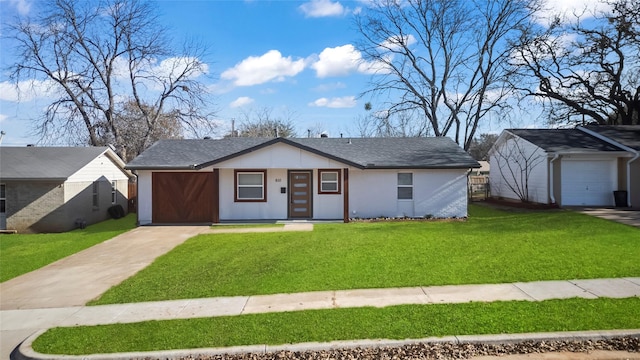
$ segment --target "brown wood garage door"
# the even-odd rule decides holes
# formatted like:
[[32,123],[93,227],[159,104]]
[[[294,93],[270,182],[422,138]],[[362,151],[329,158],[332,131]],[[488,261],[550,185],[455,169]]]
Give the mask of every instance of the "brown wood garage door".
[[214,176],[212,172],[205,173],[152,173],[152,223],[208,223],[214,221],[214,202],[217,202]]

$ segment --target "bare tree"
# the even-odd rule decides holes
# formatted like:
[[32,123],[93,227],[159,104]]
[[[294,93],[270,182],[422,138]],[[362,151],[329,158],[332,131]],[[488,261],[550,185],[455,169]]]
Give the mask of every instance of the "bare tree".
[[378,74],[372,78],[372,86],[367,92],[388,96],[388,114],[415,111],[419,116],[413,120],[418,125],[415,136],[424,136],[430,131],[436,136],[450,136],[460,145],[468,149],[480,123],[488,114],[502,112],[508,105],[509,89],[506,82],[509,72],[502,65],[510,54],[507,41],[518,34],[520,29],[529,27],[538,3],[534,0],[411,0],[403,1],[382,0],[376,1],[358,16],[356,23],[363,40],[357,45],[366,60],[376,69]]
[[19,18],[10,28],[10,34],[18,43],[17,51],[18,59],[12,67],[12,78],[18,84],[23,80],[38,80],[47,82],[56,90],[57,98],[49,105],[43,118],[36,126],[42,139],[60,136],[77,142],[87,138],[90,145],[100,145],[101,131],[113,139],[118,154],[127,159],[124,128],[116,126],[117,112],[127,104],[137,107],[137,111],[146,123],[146,132],[141,136],[143,148],[150,145],[157,127],[162,125],[162,114],[173,113],[186,130],[195,134],[214,131],[214,125],[207,120],[207,111],[210,101],[204,85],[197,79],[208,72],[208,66],[201,60],[205,50],[201,45],[187,44],[179,53],[174,52],[151,3],[144,0],[105,0],[100,3],[76,0],[55,0],[41,3],[35,18]]
[[[532,146],[527,146],[527,142],[521,138],[513,136],[508,136],[505,142],[500,146],[496,147],[492,153],[491,166],[491,173],[497,172],[502,180],[501,184],[503,184],[519,198],[523,202],[530,202],[529,184],[533,170],[538,166],[543,163],[546,158],[545,154],[540,147],[536,147],[532,150]],[[492,181],[492,187],[495,187]]]
[[475,160],[482,161],[487,161],[489,151],[495,142],[498,138],[498,135],[485,133],[480,135],[472,140],[468,152]]
[[[153,143],[161,139],[174,139],[183,138],[183,129],[180,123],[179,114],[175,111],[167,113],[160,113],[157,118],[156,126],[151,130],[147,121],[138,104],[134,100],[124,104],[117,111],[114,117],[114,125],[121,137],[117,142],[113,137],[113,133],[107,129],[97,128],[98,145],[118,144],[119,140],[121,142],[120,147],[125,149],[126,157],[122,158],[127,162],[130,161],[145,150],[148,144]],[[149,106],[142,104],[147,114],[157,112]]]
[[296,133],[292,118],[295,116],[290,111],[282,116],[274,116],[271,108],[265,107],[258,109],[253,109],[242,112],[240,118],[240,124],[236,134],[228,134],[224,137],[232,137],[236,136],[243,137],[275,137],[277,133],[277,137],[295,137]]
[[[513,84],[526,96],[535,98],[546,106],[551,122],[563,124],[577,124],[595,122],[599,124],[640,124],[640,0],[611,0],[606,2],[610,7],[610,11],[593,14],[577,14],[574,21],[566,22],[557,17],[548,28],[523,33],[510,61],[519,76]],[[586,15],[594,15],[592,19]]]

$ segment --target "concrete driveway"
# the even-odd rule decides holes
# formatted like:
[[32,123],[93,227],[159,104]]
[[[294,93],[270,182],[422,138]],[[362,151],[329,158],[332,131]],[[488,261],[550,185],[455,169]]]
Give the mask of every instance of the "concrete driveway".
[[620,208],[605,208],[587,207],[582,208],[575,208],[575,210],[588,215],[594,216],[605,219],[622,223],[640,228],[640,209]]
[[154,226],[152,227],[139,227],[99,244],[67,257],[39,269],[7,281],[1,284],[0,310],[55,308],[74,306],[80,306],[97,297],[113,286],[128,278],[150,264],[154,259],[201,232],[208,227],[196,226]]

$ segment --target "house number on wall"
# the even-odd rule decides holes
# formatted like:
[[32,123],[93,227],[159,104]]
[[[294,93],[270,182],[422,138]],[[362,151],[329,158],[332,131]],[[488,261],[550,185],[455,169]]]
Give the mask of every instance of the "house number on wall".
[[281,178],[277,178],[276,177],[275,182],[282,182],[282,179]]

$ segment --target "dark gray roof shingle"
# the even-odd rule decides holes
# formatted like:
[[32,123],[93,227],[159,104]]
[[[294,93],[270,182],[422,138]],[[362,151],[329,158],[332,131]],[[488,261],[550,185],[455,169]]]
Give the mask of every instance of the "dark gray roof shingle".
[[107,147],[0,147],[0,179],[5,180],[65,180],[108,149]]
[[192,140],[163,140],[159,141],[146,150],[127,165],[127,169],[177,169],[200,168],[212,165],[249,152],[277,143],[283,143],[309,151],[358,168],[471,168],[480,167],[477,162],[449,138],[440,137],[436,138],[239,138]]
[[577,129],[508,129],[507,131],[520,137],[534,144],[548,152],[585,152],[618,151],[625,151],[622,149]]
[[585,126],[585,129],[589,130],[606,137],[620,144],[636,150],[640,150],[640,125],[628,125],[606,126]]

